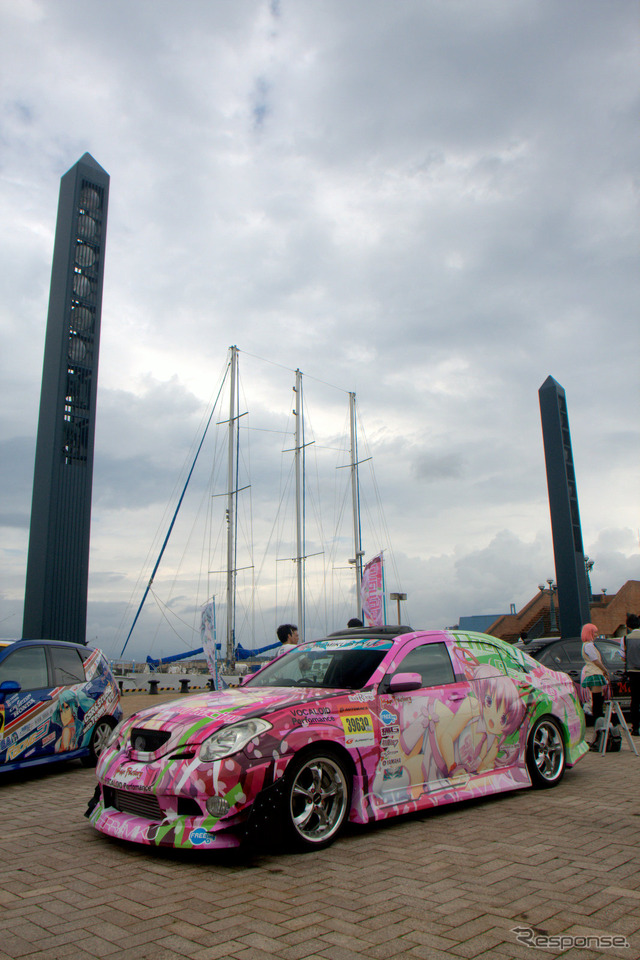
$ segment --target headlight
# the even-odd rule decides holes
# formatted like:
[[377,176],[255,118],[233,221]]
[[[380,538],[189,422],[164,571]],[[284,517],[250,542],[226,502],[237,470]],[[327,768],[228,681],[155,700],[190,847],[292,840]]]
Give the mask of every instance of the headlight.
[[114,744],[119,737],[122,732],[123,728],[128,721],[128,718],[120,721],[113,729],[104,745],[104,750]]
[[272,728],[271,724],[263,719],[249,719],[222,728],[204,742],[199,749],[199,758],[204,761],[211,761],[223,758],[239,751],[254,738]]

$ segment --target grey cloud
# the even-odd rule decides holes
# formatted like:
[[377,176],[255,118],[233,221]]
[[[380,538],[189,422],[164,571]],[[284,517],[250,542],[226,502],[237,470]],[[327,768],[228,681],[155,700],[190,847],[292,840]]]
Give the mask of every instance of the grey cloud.
[[[241,357],[252,422],[251,449],[256,529],[266,538],[279,508],[277,485],[291,464],[283,452],[294,368],[357,394],[388,526],[418,620],[443,623],[523,597],[553,561],[536,390],[550,373],[567,389],[584,533],[610,590],[635,565],[634,553],[598,539],[601,531],[637,526],[637,238],[635,14],[627,3],[474,0],[295,4],[248,0],[225,4],[86,0],[79,19],[75,0],[11,6],[0,34],[0,68],[7,106],[0,109],[2,153],[0,258],[6,267],[0,279],[0,443],[15,444],[0,456],[0,512],[17,523],[28,513],[58,180],[87,148],[112,175],[100,368],[91,574],[96,604],[105,590],[116,605],[123,599],[101,574],[122,573],[127,587],[181,478],[229,343],[274,363],[272,378]],[[313,393],[309,385],[309,412],[317,415],[319,441],[331,446],[343,398]],[[364,482],[367,551],[382,541],[376,507]],[[23,547],[24,527],[13,527],[2,577],[17,583],[15,558]],[[317,450],[325,490],[336,486],[336,463]],[[205,496],[207,459],[194,479],[194,501]],[[519,572],[512,580],[499,562],[501,550]],[[498,574],[482,579],[475,569],[489,564]],[[528,554],[529,568],[520,570],[518,554]],[[84,70],[95,82],[77,83]]]
[[426,452],[415,460],[412,466],[412,472],[418,481],[429,483],[445,480],[446,481],[461,478],[465,472],[465,463],[460,454],[436,454],[431,456]]

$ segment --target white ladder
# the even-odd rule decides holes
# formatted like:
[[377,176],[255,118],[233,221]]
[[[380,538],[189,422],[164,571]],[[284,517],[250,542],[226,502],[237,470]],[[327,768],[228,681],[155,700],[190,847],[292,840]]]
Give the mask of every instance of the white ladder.
[[615,710],[621,730],[627,741],[630,748],[637,757],[638,752],[631,736],[619,703],[615,700],[607,700],[604,705],[605,707],[604,722],[604,734],[599,749],[600,755],[605,753],[611,725],[612,715]]

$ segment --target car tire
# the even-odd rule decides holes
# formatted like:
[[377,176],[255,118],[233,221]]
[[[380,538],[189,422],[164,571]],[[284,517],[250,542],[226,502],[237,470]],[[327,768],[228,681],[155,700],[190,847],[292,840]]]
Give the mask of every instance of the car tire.
[[290,846],[298,849],[309,850],[323,849],[335,840],[348,818],[351,802],[352,780],[345,761],[334,751],[327,747],[320,747],[310,751],[306,751],[292,760],[285,774],[286,780],[283,802],[287,837]]
[[561,730],[559,724],[551,716],[546,716],[539,719],[534,726],[530,734],[527,747],[527,766],[533,786],[537,788],[550,788],[556,786],[563,777],[566,763],[565,746]]
[[97,721],[92,731],[89,746],[89,755],[81,758],[83,766],[90,767],[95,766],[99,757],[102,752],[109,737],[116,724],[112,718],[108,717],[104,717]]

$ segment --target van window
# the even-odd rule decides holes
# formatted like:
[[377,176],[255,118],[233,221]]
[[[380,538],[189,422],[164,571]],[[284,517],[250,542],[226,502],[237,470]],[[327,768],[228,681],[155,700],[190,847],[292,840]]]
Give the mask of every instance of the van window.
[[61,686],[86,682],[82,660],[78,651],[72,646],[66,647],[57,646],[49,648],[53,659],[54,675],[54,686]]
[[0,683],[6,680],[18,681],[24,691],[46,688],[49,686],[47,663],[44,647],[40,646],[27,646],[15,651],[6,657],[0,665]]

